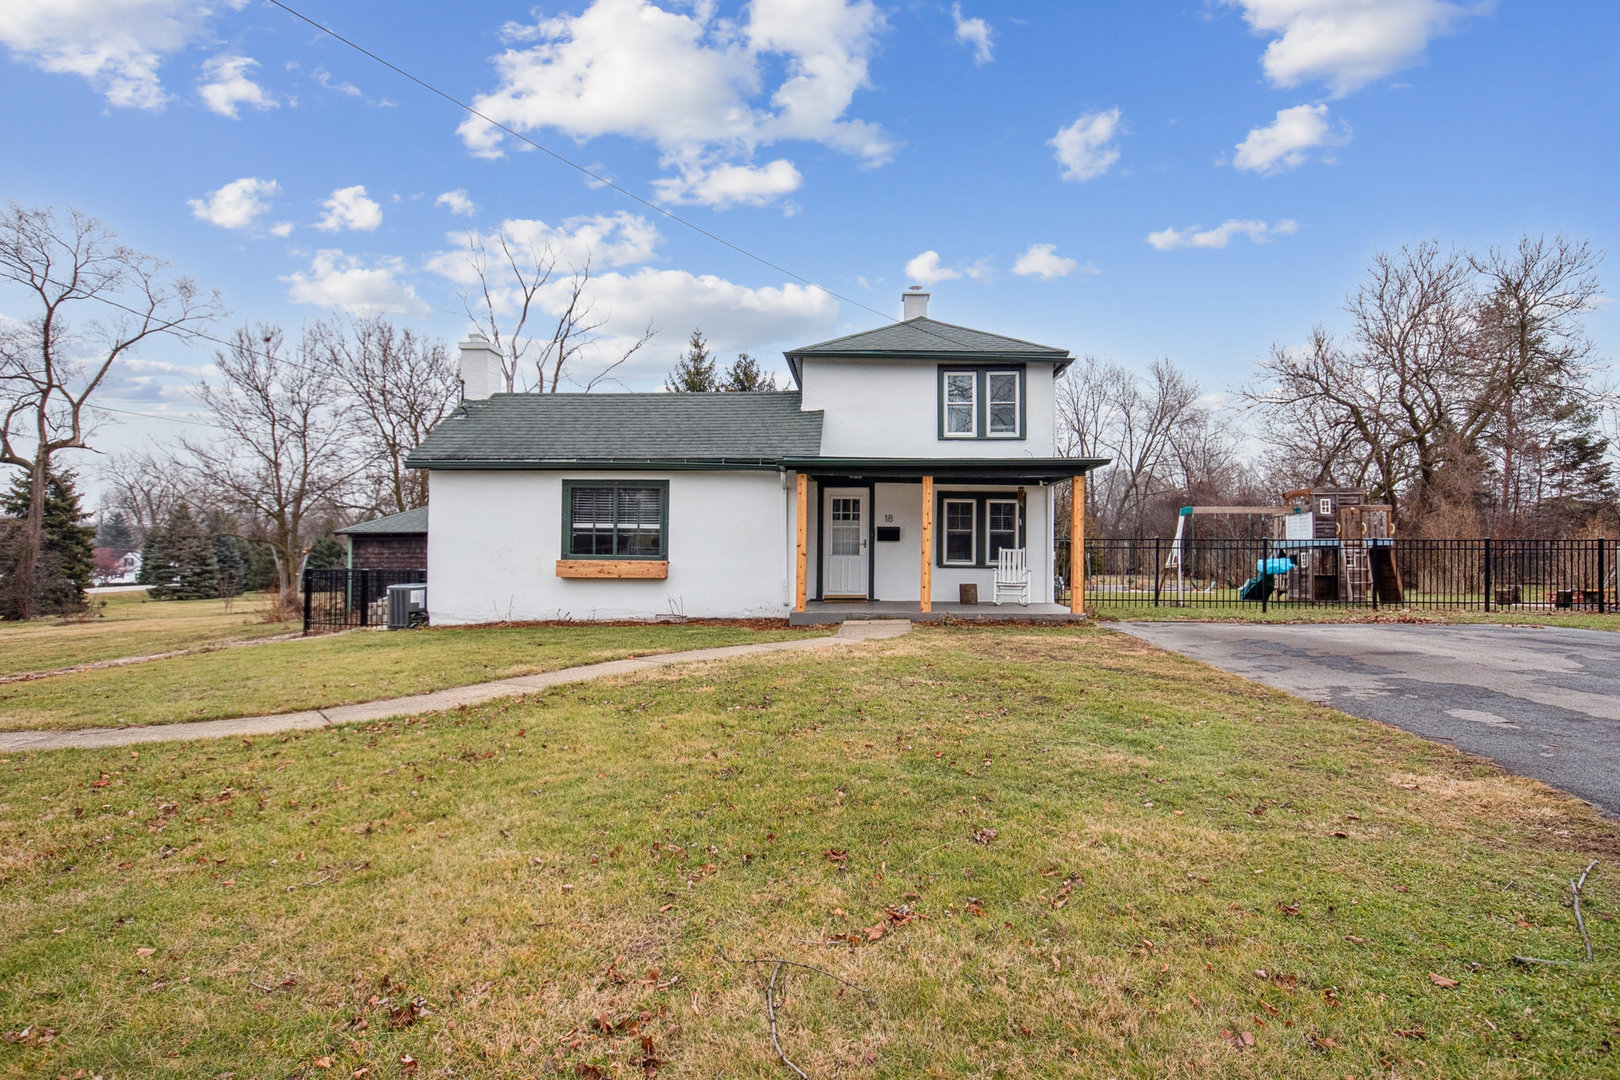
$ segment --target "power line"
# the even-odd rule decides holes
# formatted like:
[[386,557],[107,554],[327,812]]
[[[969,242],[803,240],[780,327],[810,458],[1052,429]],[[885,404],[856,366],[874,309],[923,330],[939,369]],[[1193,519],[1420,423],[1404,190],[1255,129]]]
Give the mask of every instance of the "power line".
[[[489,116],[463,101],[278,0],[267,1],[320,32],[333,38],[424,89],[589,178],[597,185],[605,187],[690,230],[741,255],[835,299],[866,311],[886,320],[892,316],[863,302],[835,291],[739,245],[647,199]],[[940,340],[955,343],[925,327],[917,327],[931,333]]]

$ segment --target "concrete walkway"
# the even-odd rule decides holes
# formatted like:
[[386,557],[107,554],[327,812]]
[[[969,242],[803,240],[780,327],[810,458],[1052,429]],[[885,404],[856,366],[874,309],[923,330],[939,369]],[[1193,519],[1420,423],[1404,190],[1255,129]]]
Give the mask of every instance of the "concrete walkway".
[[136,727],[0,733],[0,753],[73,748],[107,748],[151,743],[227,737],[250,737],[439,712],[559,686],[682,664],[782,652],[809,651],[900,636],[910,631],[912,624],[906,620],[847,621],[831,636],[675,652],[580,666],[421,694],[357,704],[273,715]]

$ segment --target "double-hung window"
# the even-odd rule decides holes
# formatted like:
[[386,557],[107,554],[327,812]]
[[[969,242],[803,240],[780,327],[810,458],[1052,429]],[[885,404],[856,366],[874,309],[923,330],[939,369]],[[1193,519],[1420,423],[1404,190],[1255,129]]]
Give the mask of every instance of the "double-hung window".
[[1020,439],[1025,437],[1025,371],[1021,368],[974,368],[942,366],[939,373],[939,434],[942,439]]
[[992,371],[986,373],[988,421],[988,436],[994,438],[1018,437],[1020,433],[1021,402],[1020,397],[1020,373],[1016,371]]
[[976,500],[945,498],[943,502],[943,531],[942,560],[945,565],[974,565],[976,561]]
[[978,436],[977,411],[977,373],[972,371],[946,372],[944,376],[944,435],[949,438],[973,438]]
[[667,557],[668,483],[664,481],[564,481],[564,559],[663,559]]
[[1018,549],[1018,504],[1016,499],[989,499],[986,503],[986,516],[987,562],[993,563],[997,561],[1002,548]]

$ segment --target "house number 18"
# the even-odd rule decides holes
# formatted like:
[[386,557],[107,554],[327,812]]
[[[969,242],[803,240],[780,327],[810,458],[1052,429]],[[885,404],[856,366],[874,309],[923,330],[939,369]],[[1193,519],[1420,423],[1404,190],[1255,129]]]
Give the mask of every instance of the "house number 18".
[[891,514],[884,514],[884,520],[886,524],[894,522],[894,516]]

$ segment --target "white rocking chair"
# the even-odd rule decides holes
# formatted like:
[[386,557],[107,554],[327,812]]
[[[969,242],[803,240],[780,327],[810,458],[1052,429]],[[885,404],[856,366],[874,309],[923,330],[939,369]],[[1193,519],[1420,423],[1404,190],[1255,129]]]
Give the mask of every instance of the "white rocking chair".
[[999,552],[993,592],[994,603],[1000,606],[1004,591],[1023,606],[1028,606],[1030,599],[1030,583],[1026,548],[1002,548]]

